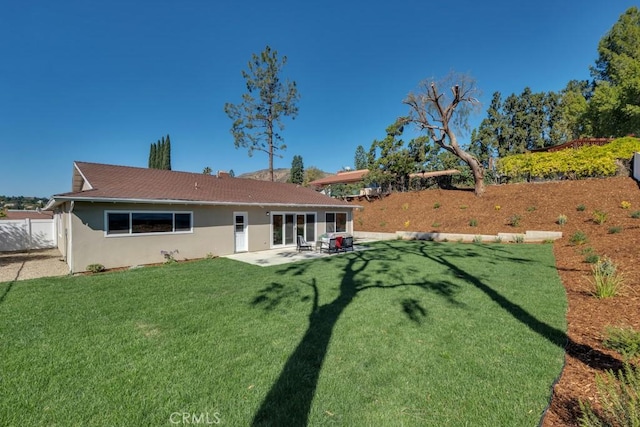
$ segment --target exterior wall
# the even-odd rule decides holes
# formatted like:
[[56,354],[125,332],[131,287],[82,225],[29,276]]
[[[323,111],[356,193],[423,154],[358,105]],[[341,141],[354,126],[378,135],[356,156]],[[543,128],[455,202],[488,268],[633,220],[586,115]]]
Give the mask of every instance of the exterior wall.
[[[66,257],[72,272],[85,271],[87,266],[97,262],[108,268],[112,268],[164,262],[164,257],[161,251],[177,251],[174,256],[177,260],[205,258],[208,254],[219,256],[231,254],[235,252],[234,213],[247,212],[248,234],[248,252],[271,249],[271,216],[266,213],[271,211],[304,213],[311,212],[317,213],[316,236],[325,232],[325,212],[348,212],[348,230],[353,231],[350,208],[340,208],[325,210],[272,207],[172,205],[94,203],[76,202],[72,208],[68,202],[56,216],[60,218],[60,223],[64,225],[71,219],[71,228],[60,233],[59,248]],[[193,224],[193,232],[126,235],[106,235],[106,211],[133,211],[192,212]],[[71,242],[71,252],[67,254],[64,241],[65,231],[67,237]]]
[[636,152],[634,155],[633,160],[633,176],[639,183],[640,181],[640,153]]
[[[161,251],[177,251],[174,256],[177,260],[204,258],[207,254],[224,255],[234,253],[235,243],[233,222],[235,212],[246,212],[248,217],[248,251],[265,250],[271,248],[271,229],[270,218],[267,214],[268,208],[231,206],[157,205],[131,204],[75,203],[69,216],[70,205],[65,206],[56,216],[60,218],[60,223],[65,225],[71,217],[71,227],[60,233],[59,246],[62,253],[67,256],[67,260],[73,272],[84,271],[89,264],[99,263],[108,268],[163,262],[164,258]],[[105,211],[154,211],[193,212],[193,231],[189,233],[172,234],[171,233],[105,236]],[[318,213],[317,234],[324,232],[324,211]],[[67,239],[72,240],[71,252],[67,255],[64,240],[65,234]],[[294,212],[317,212],[309,209]]]

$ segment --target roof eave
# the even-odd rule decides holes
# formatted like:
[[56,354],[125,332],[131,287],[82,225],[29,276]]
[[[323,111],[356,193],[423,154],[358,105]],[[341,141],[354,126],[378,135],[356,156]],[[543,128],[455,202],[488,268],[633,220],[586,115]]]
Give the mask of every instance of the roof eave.
[[196,205],[223,206],[255,206],[262,207],[266,206],[287,207],[308,207],[331,208],[339,207],[350,208],[359,208],[359,205],[344,204],[300,203],[256,202],[235,202],[213,201],[191,200],[167,199],[145,199],[127,198],[95,197],[61,196],[54,196],[45,207],[51,209],[67,201],[79,201],[95,203],[125,203],[148,204],[173,204]]

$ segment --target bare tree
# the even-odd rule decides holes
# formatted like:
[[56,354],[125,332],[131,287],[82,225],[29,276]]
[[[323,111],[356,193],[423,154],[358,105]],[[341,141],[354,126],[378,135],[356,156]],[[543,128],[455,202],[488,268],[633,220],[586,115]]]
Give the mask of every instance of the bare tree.
[[[426,80],[420,83],[418,90],[409,94],[403,102],[411,108],[408,117],[402,118],[405,123],[415,123],[421,131],[425,131],[432,142],[455,155],[469,166],[474,176],[476,196],[481,196],[484,191],[484,168],[477,158],[459,145],[456,133],[469,132],[468,118],[471,113],[479,109],[480,104],[475,96],[478,92],[474,80],[467,75],[451,73],[441,82],[437,83],[432,80]],[[451,98],[441,91],[439,87],[451,85]]]

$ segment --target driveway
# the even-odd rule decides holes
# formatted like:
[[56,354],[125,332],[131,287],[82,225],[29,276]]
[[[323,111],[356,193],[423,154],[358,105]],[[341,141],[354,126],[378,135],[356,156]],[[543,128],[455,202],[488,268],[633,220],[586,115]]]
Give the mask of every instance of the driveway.
[[62,259],[62,257],[58,249],[46,249],[44,250],[33,250],[30,252],[8,252],[0,253],[0,282],[7,282],[44,277],[59,276],[69,275],[69,270],[67,265]]

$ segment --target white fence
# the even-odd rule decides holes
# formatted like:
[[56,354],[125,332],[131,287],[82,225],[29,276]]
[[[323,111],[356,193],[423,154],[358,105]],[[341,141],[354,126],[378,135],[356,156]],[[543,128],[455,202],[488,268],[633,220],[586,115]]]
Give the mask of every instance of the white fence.
[[19,251],[33,249],[39,249],[52,248],[56,247],[56,239],[55,224],[53,219],[23,219],[19,220],[0,220],[0,252],[7,251]]

